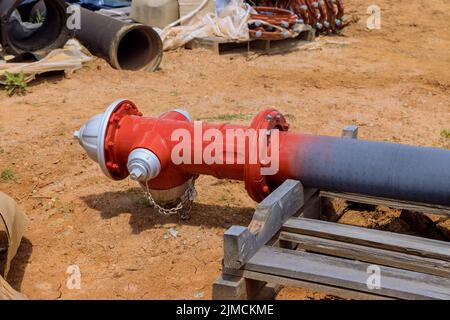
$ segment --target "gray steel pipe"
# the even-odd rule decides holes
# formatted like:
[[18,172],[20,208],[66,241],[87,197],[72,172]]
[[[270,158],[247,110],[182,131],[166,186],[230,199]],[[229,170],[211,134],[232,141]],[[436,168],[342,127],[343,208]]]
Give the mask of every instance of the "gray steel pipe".
[[275,177],[278,182],[282,181],[288,178],[301,180],[304,185],[332,191],[345,192],[418,202],[450,206],[450,150],[380,142],[357,140],[323,136],[301,135],[293,135],[289,142],[295,145],[288,148],[282,148],[280,156],[280,174]]
[[162,42],[157,32],[152,28],[143,24],[133,23],[129,24],[110,17],[99,14],[83,8],[81,8],[81,28],[75,31],[75,35],[86,47],[91,53],[107,60],[115,69],[134,70],[142,70],[153,71],[157,69],[162,59]]

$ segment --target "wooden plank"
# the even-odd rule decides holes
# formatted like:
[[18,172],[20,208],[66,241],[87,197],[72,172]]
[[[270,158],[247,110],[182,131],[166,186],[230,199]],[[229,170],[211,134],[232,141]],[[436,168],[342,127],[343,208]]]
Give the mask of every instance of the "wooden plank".
[[306,191],[305,194],[305,202],[304,206],[300,209],[300,216],[304,218],[313,219],[320,219],[322,204],[321,197],[319,197],[319,193],[317,189],[313,189],[317,191],[308,199],[306,199]]
[[254,40],[250,42],[249,43],[249,48],[252,50],[259,50],[266,51],[270,50],[271,46],[271,41],[269,40]]
[[224,39],[225,38],[216,37],[196,38],[185,45],[185,49],[191,49],[202,48],[213,51],[216,54],[221,54],[236,49],[245,49],[248,51],[270,51],[272,47],[271,44],[285,44],[292,42],[294,47],[308,43],[315,40],[315,36],[316,30],[309,26],[304,25],[303,28],[298,37],[281,40],[250,39],[242,41],[236,41]]
[[268,300],[273,299],[281,288],[281,286],[272,284],[268,284],[264,281],[260,281],[256,279],[251,279],[233,275],[223,274],[213,283],[212,298],[214,300]]
[[284,232],[280,232],[279,240],[288,241],[297,244],[299,248],[313,252],[326,254],[334,256],[347,258],[393,267],[445,277],[450,277],[450,263],[445,261],[420,257],[418,256],[375,248],[315,237],[299,234]]
[[218,279],[213,283],[212,294],[212,300],[238,300],[247,299],[247,292],[245,284],[245,279],[241,277],[229,275],[220,275]]
[[347,299],[368,300],[392,300],[393,298],[353,290],[327,285],[323,285],[318,283],[312,282],[274,275],[246,270],[226,270],[231,274],[235,274],[248,279],[252,279],[271,283],[275,283],[285,287],[295,287],[307,289],[317,293],[323,293],[341,298]]
[[188,42],[185,46],[186,49],[194,49],[201,48],[209,50],[213,52],[218,55],[219,53],[219,44],[218,42],[203,40],[205,41],[201,41],[201,39],[193,39],[192,41]]
[[349,193],[344,193],[325,191],[321,191],[319,195],[323,197],[334,198],[338,198],[354,202],[368,204],[376,205],[380,205],[393,208],[413,211],[438,215],[450,218],[450,208],[445,206],[438,205],[404,201],[385,198],[381,198],[362,195]]
[[259,204],[256,209],[252,220],[248,228],[240,226],[233,226],[226,231],[224,235],[224,266],[230,268],[240,269],[256,251],[270,240],[278,232],[285,221],[299,210],[304,205],[303,190],[302,184],[298,181],[292,180],[287,180]]
[[235,49],[240,49],[244,48],[248,50],[249,46],[249,41],[232,41],[217,37],[209,37],[207,38],[196,38],[191,41],[185,45],[185,49],[192,49],[201,48],[212,51],[216,54],[219,55],[227,51]]
[[411,254],[433,259],[450,261],[450,243],[442,241],[435,240],[377,230],[358,227],[336,223],[300,218],[291,218],[283,225],[282,230],[287,232],[298,233],[312,236],[341,241],[378,248]]
[[308,211],[310,208],[311,203],[315,198],[319,196],[319,190],[315,188],[303,188],[303,200],[304,204],[303,205],[293,216],[293,217],[304,216],[304,210]]
[[303,27],[303,31],[301,32],[297,38],[297,39],[309,42],[315,41],[316,35],[316,30],[310,26],[308,25],[304,25]]
[[358,135],[358,126],[354,125],[348,125],[343,129],[341,137],[342,136],[343,138],[356,139],[357,139]]
[[450,299],[450,279],[399,269],[383,266],[378,266],[380,271],[380,287],[376,289],[370,288],[367,284],[373,275],[368,267],[374,266],[367,263],[317,254],[264,246],[253,256],[245,266],[245,270],[284,277],[327,285],[395,298],[404,299]]

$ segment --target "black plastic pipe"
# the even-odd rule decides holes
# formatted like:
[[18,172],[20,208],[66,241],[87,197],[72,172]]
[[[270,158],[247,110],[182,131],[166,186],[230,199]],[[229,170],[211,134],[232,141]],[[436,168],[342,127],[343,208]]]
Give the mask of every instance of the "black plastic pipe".
[[142,70],[153,71],[157,69],[161,61],[163,48],[161,40],[157,32],[152,28],[143,24],[133,23],[129,24],[107,16],[99,14],[83,8],[81,8],[81,30],[76,30],[75,35],[91,53],[107,60],[115,69],[134,70]]
[[[0,42],[3,48],[8,54],[15,55],[20,55],[30,53],[39,58],[47,55],[51,50],[62,47],[67,41],[69,37],[69,31],[66,24],[67,19],[66,6],[64,0],[38,0],[34,1],[14,0],[0,0]],[[28,21],[33,19],[33,13],[41,11],[43,21]],[[23,22],[34,22],[35,28],[24,26]]]
[[417,202],[450,206],[450,150],[371,141],[357,140],[323,136],[299,135],[293,140],[294,148],[281,150],[280,159],[281,175],[277,176],[278,181],[288,178],[299,179],[306,186],[327,190],[360,194]]

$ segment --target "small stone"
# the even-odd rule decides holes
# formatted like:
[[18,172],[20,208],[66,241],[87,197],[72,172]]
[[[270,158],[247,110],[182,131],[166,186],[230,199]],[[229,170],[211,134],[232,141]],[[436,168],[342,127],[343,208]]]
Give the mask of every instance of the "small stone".
[[169,234],[175,238],[177,237],[178,233],[178,231],[174,228],[170,228],[168,231]]
[[198,292],[194,294],[194,297],[197,298],[203,298],[204,296],[204,292]]

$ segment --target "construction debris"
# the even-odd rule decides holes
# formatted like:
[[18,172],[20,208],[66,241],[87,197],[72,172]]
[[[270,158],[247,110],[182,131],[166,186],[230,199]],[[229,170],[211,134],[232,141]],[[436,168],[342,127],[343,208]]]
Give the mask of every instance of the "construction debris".
[[174,26],[170,25],[161,31],[161,35],[164,45],[164,50],[169,50],[178,48],[195,39],[216,37],[232,41],[249,41],[249,32],[247,23],[250,15],[253,9],[248,5],[244,4],[242,0],[232,0],[219,14],[209,13],[201,17],[196,17],[194,21],[189,25],[183,26]]

